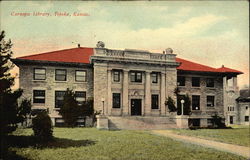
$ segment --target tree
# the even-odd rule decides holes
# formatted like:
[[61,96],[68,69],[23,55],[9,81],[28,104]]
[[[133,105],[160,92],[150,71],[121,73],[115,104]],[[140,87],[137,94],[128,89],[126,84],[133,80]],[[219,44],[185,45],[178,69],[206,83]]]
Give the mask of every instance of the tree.
[[72,127],[76,126],[77,119],[81,116],[83,116],[83,112],[82,107],[77,104],[75,93],[71,90],[67,89],[67,90],[64,96],[63,105],[60,109],[59,112],[60,115],[62,115],[62,117],[64,120],[65,125],[68,127]]
[[48,115],[47,111],[41,111],[43,112],[39,112],[32,120],[32,127],[34,134],[34,135],[39,141],[44,142],[51,140],[53,137],[53,131],[52,122],[49,115]]
[[165,104],[168,106],[169,110],[169,112],[175,112],[177,109],[175,105],[175,103],[173,99],[172,99],[169,95]]
[[83,115],[85,125],[86,127],[86,118],[89,117],[87,116],[92,117],[92,127],[95,120],[95,116],[93,102],[93,98],[88,98],[86,102],[83,104],[81,108],[83,112],[82,117]]
[[21,97],[23,90],[19,89],[13,91],[11,88],[14,84],[14,77],[12,77],[9,71],[14,67],[14,64],[10,61],[13,54],[11,50],[12,44],[11,40],[5,41],[4,39],[5,35],[5,31],[1,31],[0,38],[0,49],[1,53],[0,58],[0,111],[1,115],[0,118],[1,136],[12,132],[17,128],[17,124],[23,122],[22,118],[23,114],[26,114],[22,108],[18,107],[18,103],[17,101],[19,97]]
[[26,127],[27,125],[27,121],[28,117],[31,113],[31,109],[32,105],[31,104],[31,100],[29,99],[23,99],[22,101],[19,109],[20,121],[25,122],[26,122]]
[[184,95],[178,95],[177,98],[177,115],[181,115],[181,100],[184,100],[183,108],[184,112],[184,115],[190,115],[191,109],[190,110],[191,102],[191,101],[188,94]]

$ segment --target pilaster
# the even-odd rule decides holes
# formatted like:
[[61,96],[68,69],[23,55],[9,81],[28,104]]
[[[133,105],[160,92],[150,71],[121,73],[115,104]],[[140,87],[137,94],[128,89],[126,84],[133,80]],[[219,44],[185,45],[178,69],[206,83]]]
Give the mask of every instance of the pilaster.
[[145,115],[150,115],[151,111],[151,87],[150,76],[150,72],[146,71],[145,74],[145,105],[144,112],[145,110]]
[[161,74],[161,78],[160,83],[161,81],[160,94],[160,103],[161,115],[166,115],[166,111],[165,100],[166,99],[165,88],[166,84],[165,86],[165,73],[162,72]]
[[122,95],[123,96],[122,99],[123,103],[122,104],[122,115],[129,115],[129,111],[128,96],[128,70],[123,70],[123,82],[122,86],[123,84]]

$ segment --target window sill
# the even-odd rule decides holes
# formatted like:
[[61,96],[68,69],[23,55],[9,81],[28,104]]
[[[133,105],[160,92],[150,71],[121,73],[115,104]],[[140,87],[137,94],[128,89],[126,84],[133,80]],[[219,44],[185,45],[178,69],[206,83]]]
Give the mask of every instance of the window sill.
[[176,86],[179,87],[187,87],[185,86]]
[[191,86],[191,88],[198,89],[202,88],[201,87]]
[[45,80],[34,80],[33,78],[32,82],[47,82],[45,78]]
[[86,81],[81,81],[83,82],[77,81],[75,81],[74,84],[83,84],[88,82]]
[[121,82],[116,82],[112,81],[112,84],[121,84]]
[[56,81],[55,79],[54,83],[68,83],[68,81]]

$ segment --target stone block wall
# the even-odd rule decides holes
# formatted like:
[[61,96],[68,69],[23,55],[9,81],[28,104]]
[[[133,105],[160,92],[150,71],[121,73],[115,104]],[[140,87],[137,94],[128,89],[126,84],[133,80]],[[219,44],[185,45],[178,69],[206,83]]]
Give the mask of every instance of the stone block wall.
[[[20,77],[19,81],[20,89],[21,87],[24,91],[24,92],[22,96],[24,98],[28,98],[32,100],[32,107],[35,108],[47,108],[49,109],[49,113],[52,118],[60,117],[58,114],[57,109],[55,109],[55,91],[66,91],[67,88],[72,89],[75,91],[85,91],[86,93],[86,98],[94,97],[93,96],[93,69],[89,67],[80,67],[58,66],[52,66],[32,65],[23,65],[19,66],[19,71]],[[33,103],[33,90],[45,90],[45,102],[46,103],[42,104]],[[34,80],[33,77],[34,68],[45,68],[46,70],[46,80]],[[55,69],[66,69],[67,71],[67,81],[55,81]],[[87,82],[76,82],[75,79],[75,71],[78,70],[86,70],[87,72]]]

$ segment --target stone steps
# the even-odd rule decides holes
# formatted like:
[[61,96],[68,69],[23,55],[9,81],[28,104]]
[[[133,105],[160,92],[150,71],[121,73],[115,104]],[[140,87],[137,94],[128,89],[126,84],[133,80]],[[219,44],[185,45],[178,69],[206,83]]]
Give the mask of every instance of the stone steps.
[[164,129],[177,128],[177,126],[174,120],[168,117],[144,117],[138,116],[120,117],[110,116],[108,117],[109,129],[126,129],[131,130],[144,129],[148,130],[157,129]]

